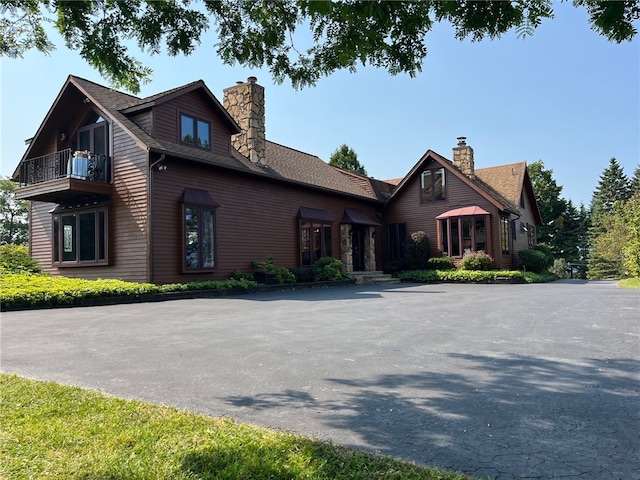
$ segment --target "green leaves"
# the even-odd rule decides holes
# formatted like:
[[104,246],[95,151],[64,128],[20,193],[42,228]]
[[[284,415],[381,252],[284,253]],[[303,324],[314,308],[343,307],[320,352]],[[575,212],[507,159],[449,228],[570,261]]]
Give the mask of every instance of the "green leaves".
[[365,167],[359,162],[356,152],[345,144],[343,144],[333,152],[330,158],[329,164],[333,166],[366,176],[367,174]]
[[[0,56],[19,57],[27,50],[34,49],[47,53],[55,48],[47,37],[44,25],[54,21],[68,48],[75,50],[114,85],[138,93],[141,84],[149,80],[152,71],[129,53],[132,43],[151,54],[188,55],[200,44],[202,35],[211,25],[216,28],[219,41],[215,46],[216,52],[225,63],[254,68],[266,67],[278,83],[288,78],[296,89],[314,85],[319,79],[341,69],[355,71],[358,66],[370,65],[384,69],[391,75],[403,73],[413,76],[420,72],[427,54],[426,37],[435,22],[451,22],[457,38],[477,40],[497,38],[514,28],[521,37],[532,35],[543,20],[553,18],[552,0],[488,1],[445,1],[441,0],[405,1],[226,0],[174,1],[128,0],[0,0]],[[574,0],[574,6],[586,7],[592,28],[612,41],[619,42],[633,39],[638,32],[633,23],[640,18],[640,6],[634,1]]]

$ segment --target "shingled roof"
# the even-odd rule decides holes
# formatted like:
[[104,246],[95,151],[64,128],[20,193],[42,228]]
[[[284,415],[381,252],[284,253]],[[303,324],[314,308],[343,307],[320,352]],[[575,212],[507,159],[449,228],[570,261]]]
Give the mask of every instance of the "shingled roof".
[[[155,138],[138,126],[126,114],[150,107],[171,97],[199,88],[207,88],[201,80],[144,98],[139,98],[95,83],[75,76],[69,76],[68,83],[72,84],[93,101],[97,107],[105,112],[136,140],[139,146],[155,153],[161,153],[215,166],[278,180],[376,201],[380,199],[378,193],[385,189],[372,186],[373,180],[363,182],[353,181],[315,155],[308,154],[270,141],[266,141],[266,165],[255,164],[234,149],[231,156],[224,156],[164,140]],[[228,117],[228,113],[207,89],[206,92]],[[238,127],[232,118],[233,126],[232,131]]]
[[519,205],[526,168],[526,162],[520,162],[518,163],[489,167],[475,170],[476,177],[483,182],[488,185],[513,205],[515,206]]

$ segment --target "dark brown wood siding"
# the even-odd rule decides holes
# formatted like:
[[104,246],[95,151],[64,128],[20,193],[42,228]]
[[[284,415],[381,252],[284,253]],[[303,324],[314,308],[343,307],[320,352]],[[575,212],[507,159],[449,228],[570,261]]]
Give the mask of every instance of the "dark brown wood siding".
[[153,108],[153,131],[155,137],[161,139],[180,144],[180,114],[187,114],[210,122],[211,126],[212,152],[222,155],[230,155],[230,131],[217,112],[212,108],[210,102],[205,95],[196,90],[161,104]]
[[[181,282],[195,280],[228,278],[234,270],[251,271],[251,260],[265,260],[272,255],[277,266],[295,267],[300,265],[299,226],[297,216],[300,206],[325,210],[333,220],[332,231],[332,257],[340,259],[340,221],[346,207],[363,209],[371,220],[377,220],[375,208],[371,203],[345,197],[212,168],[169,160],[167,170],[153,173],[152,227],[153,231],[153,282],[158,283]],[[220,206],[216,209],[217,267],[214,273],[182,273],[183,253],[182,228],[182,207],[180,199],[185,187],[206,190]],[[381,248],[377,245],[375,257],[380,258]],[[382,233],[378,227],[377,239]]]
[[[426,169],[439,167],[438,163],[434,161],[425,165],[424,169],[416,172],[403,189],[387,206],[384,213],[385,224],[394,223],[406,223],[407,234],[417,231],[423,231],[427,233],[430,243],[432,257],[441,255],[441,248],[439,244],[437,221],[436,217],[446,211],[461,207],[476,205],[489,212],[488,245],[487,251],[496,261],[496,266],[511,265],[511,256],[503,256],[501,252],[499,222],[500,218],[499,211],[492,203],[459,178],[450,172],[446,171],[446,196],[445,200],[429,202],[421,202],[421,173]],[[384,269],[392,269],[390,262],[385,261]]]
[[145,131],[148,135],[153,135],[152,128],[152,113],[151,109],[128,116],[137,126],[138,126]]
[[108,212],[108,226],[109,266],[57,267],[52,267],[52,229],[51,210],[56,206],[50,203],[32,202],[31,213],[30,243],[32,255],[47,272],[70,277],[80,277],[89,279],[102,278],[115,278],[140,282],[148,281],[147,258],[147,198],[146,189],[148,168],[147,153],[136,145],[133,140],[116,125],[113,129],[113,139],[114,151],[112,155],[114,192]]

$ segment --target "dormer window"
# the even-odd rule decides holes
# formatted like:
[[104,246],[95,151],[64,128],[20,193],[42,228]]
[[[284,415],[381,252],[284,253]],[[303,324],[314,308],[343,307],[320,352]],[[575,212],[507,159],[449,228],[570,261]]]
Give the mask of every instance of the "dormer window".
[[180,139],[182,143],[204,149],[210,150],[211,146],[210,137],[210,122],[190,116],[185,114],[181,114],[180,121]]

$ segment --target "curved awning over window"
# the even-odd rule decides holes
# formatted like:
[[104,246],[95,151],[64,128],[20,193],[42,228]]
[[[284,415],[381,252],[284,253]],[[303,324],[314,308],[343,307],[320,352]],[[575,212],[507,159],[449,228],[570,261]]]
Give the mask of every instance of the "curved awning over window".
[[218,207],[219,205],[210,195],[207,191],[198,189],[191,188],[187,187],[184,190],[180,200],[183,203],[202,205]]
[[298,218],[308,220],[314,220],[323,222],[328,223],[332,223],[332,220],[328,213],[324,210],[304,207],[300,207],[297,216]]
[[445,212],[437,216],[436,219],[444,219],[454,217],[468,216],[481,215],[487,215],[490,213],[478,206],[474,205],[475,206],[471,206],[453,209]]
[[369,218],[362,210],[350,208],[345,208],[343,216],[340,223],[346,224],[345,223],[366,225],[373,226],[378,226],[381,224],[374,221]]

